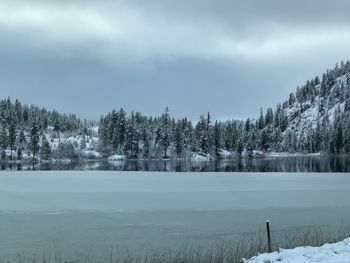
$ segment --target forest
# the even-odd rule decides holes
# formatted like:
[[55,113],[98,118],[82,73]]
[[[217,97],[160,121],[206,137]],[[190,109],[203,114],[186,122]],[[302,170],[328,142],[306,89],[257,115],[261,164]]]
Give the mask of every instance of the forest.
[[73,114],[62,114],[34,106],[23,105],[17,99],[13,102],[8,98],[0,101],[0,138],[1,160],[20,160],[25,157],[32,160],[44,160],[68,158],[79,159],[86,157],[83,152],[89,151],[94,157],[103,158],[116,154],[132,159],[190,158],[222,159],[221,158],[259,157],[268,152],[350,154],[350,62],[342,62],[324,73],[321,78],[317,77],[310,80],[290,94],[288,99],[273,108],[261,109],[259,117],[242,120],[228,120],[224,122],[213,120],[209,112],[200,116],[198,122],[193,122],[186,117],[177,119],[171,116],[171,112],[167,107],[161,116],[146,116],[139,112],[128,113],[122,109],[112,111],[96,121],[82,120]]

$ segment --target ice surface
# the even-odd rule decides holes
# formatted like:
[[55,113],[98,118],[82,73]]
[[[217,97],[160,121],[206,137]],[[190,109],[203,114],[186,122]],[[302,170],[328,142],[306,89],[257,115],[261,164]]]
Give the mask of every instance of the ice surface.
[[21,252],[28,252],[41,254],[45,251],[58,250],[64,253],[74,253],[78,251],[87,251],[95,254],[108,253],[117,246],[125,245],[136,252],[181,247],[185,239],[194,245],[210,245],[223,239],[237,239],[241,235],[255,232],[264,227],[266,219],[270,219],[272,230],[295,230],[295,227],[302,227],[316,224],[333,226],[346,222],[350,215],[350,174],[336,174],[254,173],[173,173],[151,172],[102,172],[98,171],[40,172],[21,171],[23,172],[0,172],[0,247],[2,255],[14,255]]

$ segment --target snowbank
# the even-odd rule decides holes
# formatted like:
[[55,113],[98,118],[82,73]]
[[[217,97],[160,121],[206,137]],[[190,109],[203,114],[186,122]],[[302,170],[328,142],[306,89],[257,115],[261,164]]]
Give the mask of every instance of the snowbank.
[[102,158],[102,154],[99,153],[99,152],[92,150],[83,150],[82,152],[82,156],[88,158]]
[[304,154],[306,153],[297,153],[281,152],[268,152],[270,153],[266,153],[266,157],[295,157],[312,156],[319,156],[322,154],[320,153],[310,153]]
[[191,161],[208,161],[213,159],[210,154],[205,154],[193,153],[191,157]]
[[233,153],[224,149],[220,149],[218,153],[218,156],[219,154],[220,158],[225,159],[231,159],[237,156]]
[[64,158],[60,159],[52,159],[53,162],[66,163],[70,163],[73,161],[71,159],[67,158]]
[[114,155],[113,155],[109,157],[108,156],[108,161],[115,161],[124,160],[127,158],[123,155],[116,154]]
[[[32,156],[26,152],[22,152],[22,154],[21,159],[24,160],[29,160],[27,159],[31,160],[32,158]],[[12,153],[13,160],[16,160],[18,158],[17,153],[17,151],[15,150],[13,150]],[[5,152],[6,157],[9,158],[10,158],[11,154],[11,150],[6,149]],[[34,159],[38,160],[40,159],[36,158]]]
[[274,263],[288,263],[312,263],[310,262],[328,263],[332,262],[337,263],[350,263],[350,237],[340,242],[332,244],[326,244],[320,247],[299,247],[292,249],[282,249],[278,252],[269,253],[262,254],[249,260],[243,259],[243,262],[248,263],[267,263],[265,262]]

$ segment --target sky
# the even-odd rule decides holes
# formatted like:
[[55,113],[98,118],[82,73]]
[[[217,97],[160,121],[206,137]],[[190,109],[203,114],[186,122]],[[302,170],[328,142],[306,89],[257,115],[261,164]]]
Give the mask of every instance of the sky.
[[17,98],[24,103],[62,112],[72,112],[83,118],[96,119],[114,108],[139,111],[146,115],[160,115],[168,105],[174,117],[188,117],[196,121],[202,113],[210,111],[213,117],[220,120],[245,118],[258,116],[260,108],[272,107],[288,98],[289,94],[309,79],[321,74],[342,60],[350,59],[350,0],[325,1],[313,0],[295,0],[291,1],[271,0],[185,0],[117,0],[113,1],[67,0],[0,0],[0,94],[2,98]]

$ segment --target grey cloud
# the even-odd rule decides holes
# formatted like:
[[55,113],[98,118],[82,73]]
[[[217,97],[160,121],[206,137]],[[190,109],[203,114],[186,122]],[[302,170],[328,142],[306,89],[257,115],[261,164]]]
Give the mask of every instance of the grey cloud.
[[184,2],[180,1],[134,1],[108,2],[76,1],[26,2],[22,4],[7,1],[1,14],[0,23],[4,29],[14,33],[17,39],[26,38],[26,45],[40,49],[48,47],[61,55],[76,55],[76,49],[82,49],[90,56],[115,62],[129,60],[138,61],[156,57],[167,59],[173,59],[178,57],[217,58],[239,59],[257,55],[265,60],[272,53],[285,55],[298,49],[306,42],[324,42],[331,31],[328,41],[348,41],[350,37],[347,11],[350,4],[344,1],[320,4],[316,1],[257,1],[233,1],[193,0]]
[[186,115],[193,119],[207,111],[212,111],[215,118],[226,118],[256,116],[260,107],[273,106],[288,96],[289,92],[309,78],[321,73],[336,62],[350,57],[348,45],[350,38],[350,2],[345,0],[320,2],[315,0],[305,1],[300,0],[292,1],[268,0],[264,1],[198,0],[179,1],[169,0],[78,1],[0,1],[0,84],[2,97],[17,97],[25,102],[77,113],[82,116],[95,118],[115,107],[138,110],[148,114],[158,114],[168,105],[177,117]]

